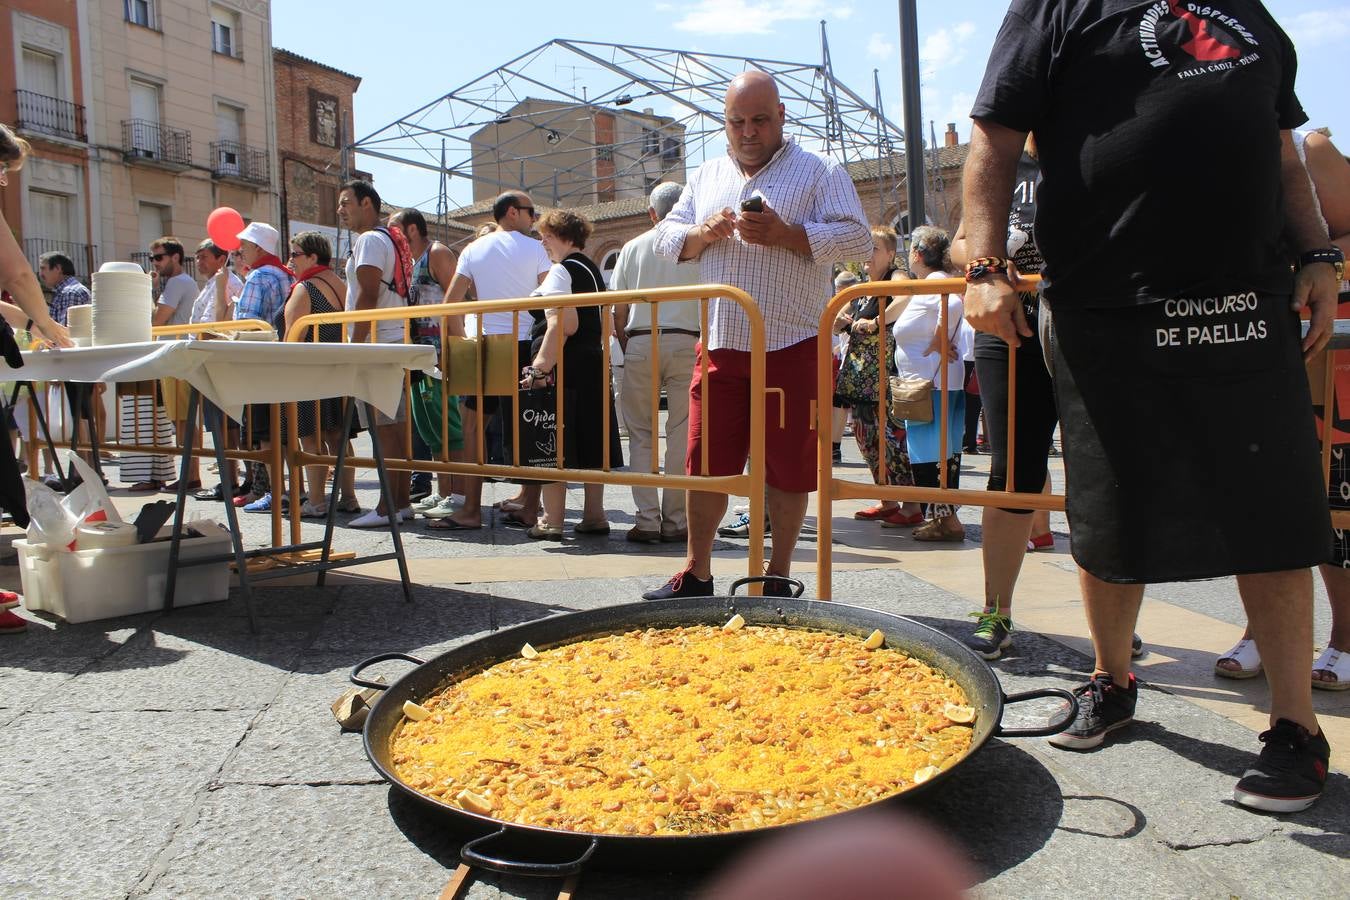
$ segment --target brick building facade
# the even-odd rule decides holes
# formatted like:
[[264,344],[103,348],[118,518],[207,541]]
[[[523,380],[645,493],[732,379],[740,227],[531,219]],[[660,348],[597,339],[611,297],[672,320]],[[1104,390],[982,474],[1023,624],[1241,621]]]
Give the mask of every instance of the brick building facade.
[[[303,230],[318,230],[328,235],[337,255],[346,253],[345,231],[340,237],[336,203],[344,169],[344,148],[352,142],[354,133],[353,98],[361,78],[283,49],[273,49],[282,217],[279,227],[285,239]],[[370,178],[366,173],[350,171],[349,176]]]

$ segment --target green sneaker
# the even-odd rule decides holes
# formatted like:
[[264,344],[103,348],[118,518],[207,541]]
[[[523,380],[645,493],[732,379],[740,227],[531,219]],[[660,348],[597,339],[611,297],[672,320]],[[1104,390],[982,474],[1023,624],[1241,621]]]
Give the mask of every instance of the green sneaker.
[[1013,627],[1010,617],[1000,614],[995,611],[982,611],[968,614],[977,620],[976,628],[972,635],[965,640],[966,644],[987,660],[997,660],[1001,655],[1003,650],[1010,646]]

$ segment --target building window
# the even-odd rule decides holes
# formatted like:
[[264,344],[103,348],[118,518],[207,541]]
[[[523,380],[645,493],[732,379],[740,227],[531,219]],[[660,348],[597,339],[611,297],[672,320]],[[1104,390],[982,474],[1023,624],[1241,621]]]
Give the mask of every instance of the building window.
[[235,58],[242,58],[242,50],[239,39],[239,17],[234,11],[213,4],[210,9],[212,49],[216,53]]
[[157,28],[155,20],[153,0],[124,0],[124,8],[126,21],[134,24],[153,29]]
[[662,138],[662,149],[661,151],[662,161],[667,164],[674,164],[680,161],[682,153],[682,148],[679,138],[666,136]]
[[31,218],[30,230],[36,237],[59,243],[67,243],[73,240],[72,215],[73,210],[70,196],[41,190],[29,190],[29,206]]
[[649,129],[644,129],[644,143],[643,156],[653,156],[661,153],[661,136],[659,132]]
[[316,224],[333,225],[337,223],[337,204],[338,190],[337,186],[328,184],[317,184],[317,206],[318,218]]
[[599,161],[613,161],[613,144],[603,144],[596,147],[596,159]]

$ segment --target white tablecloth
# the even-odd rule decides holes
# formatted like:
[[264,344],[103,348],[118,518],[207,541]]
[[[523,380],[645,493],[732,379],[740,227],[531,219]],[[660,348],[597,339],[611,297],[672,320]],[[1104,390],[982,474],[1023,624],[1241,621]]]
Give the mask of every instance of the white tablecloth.
[[24,368],[10,371],[9,378],[37,381],[97,382],[127,382],[173,377],[189,382],[230,417],[239,420],[246,404],[317,400],[350,396],[368,402],[392,417],[398,409],[405,369],[432,369],[436,363],[435,351],[428,346],[399,344],[340,344],[228,341],[163,341],[148,343],[24,352]]

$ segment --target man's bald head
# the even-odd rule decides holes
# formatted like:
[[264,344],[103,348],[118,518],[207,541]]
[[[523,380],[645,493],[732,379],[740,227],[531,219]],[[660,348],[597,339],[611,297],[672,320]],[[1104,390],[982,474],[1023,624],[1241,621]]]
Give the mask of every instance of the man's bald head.
[[751,175],[759,171],[782,146],[785,112],[775,81],[767,74],[756,69],[742,73],[732,80],[726,93],[725,112],[725,128],[731,151],[744,170]]

